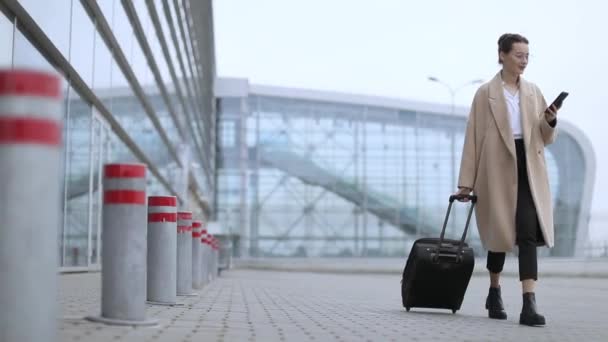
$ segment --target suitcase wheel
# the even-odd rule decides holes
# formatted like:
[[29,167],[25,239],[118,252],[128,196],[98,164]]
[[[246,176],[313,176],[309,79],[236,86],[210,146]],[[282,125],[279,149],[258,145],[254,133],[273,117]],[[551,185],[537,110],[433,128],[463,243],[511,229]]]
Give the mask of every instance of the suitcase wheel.
[[452,313],[454,314],[458,311],[456,309],[452,309]]
[[406,312],[409,312],[410,311],[410,307],[406,307]]

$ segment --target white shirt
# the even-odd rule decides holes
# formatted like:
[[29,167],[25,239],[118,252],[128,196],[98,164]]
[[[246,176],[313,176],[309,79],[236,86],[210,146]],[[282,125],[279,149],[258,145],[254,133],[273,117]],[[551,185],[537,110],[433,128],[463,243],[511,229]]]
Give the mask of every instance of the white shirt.
[[520,101],[519,90],[513,95],[505,88],[503,86],[503,90],[506,101],[507,108],[509,113],[509,117],[512,131],[514,139],[522,139],[522,127],[521,122]]

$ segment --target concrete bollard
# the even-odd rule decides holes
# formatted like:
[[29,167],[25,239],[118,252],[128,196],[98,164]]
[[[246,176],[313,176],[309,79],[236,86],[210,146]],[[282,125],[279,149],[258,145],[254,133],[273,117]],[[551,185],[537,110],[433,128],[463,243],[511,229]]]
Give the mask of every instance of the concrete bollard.
[[205,245],[205,253],[207,277],[207,283],[209,283],[213,280],[212,263],[212,256],[211,239],[211,235],[207,233],[206,237],[203,241]]
[[57,341],[57,235],[60,222],[62,186],[61,177],[62,165],[62,100],[60,79],[54,75],[36,71],[0,69],[0,204],[0,215],[2,222],[0,229],[0,341],[18,341],[22,342],[45,341]]
[[106,164],[104,168],[103,188],[104,192],[102,213],[103,217],[102,254],[102,280],[101,317],[88,317],[89,320],[114,325],[153,325],[158,322],[151,320],[146,320],[145,314],[146,304],[147,211],[146,202],[146,166],[142,164]]
[[214,243],[215,237],[211,234],[210,237],[208,241],[210,252],[210,279],[211,281],[215,280],[215,279],[217,275],[217,269],[215,257],[215,250]]
[[218,239],[214,237],[213,245],[214,255],[213,259],[214,261],[214,276],[216,279],[219,275],[219,250]]
[[176,305],[177,269],[177,199],[173,196],[152,196],[148,198],[148,238],[147,263],[148,267],[147,272],[147,299],[149,304],[168,305]]
[[214,276],[216,279],[219,275],[219,241],[218,239],[214,237],[213,244],[213,250],[214,272]]
[[193,221],[192,224],[192,271],[193,285],[192,285],[194,289],[200,289],[202,286],[202,272],[201,268],[202,254],[201,255],[202,250],[200,240],[202,226],[200,221]]
[[199,240],[201,251],[201,260],[202,282],[202,286],[206,285],[209,281],[209,277],[208,254],[208,250],[206,242],[207,236],[207,231],[205,227],[205,223],[203,221],[203,227],[201,230],[201,236]]
[[190,296],[194,295],[192,288],[192,218],[192,212],[178,212],[177,237],[177,259],[176,263],[177,267],[177,295],[182,296]]

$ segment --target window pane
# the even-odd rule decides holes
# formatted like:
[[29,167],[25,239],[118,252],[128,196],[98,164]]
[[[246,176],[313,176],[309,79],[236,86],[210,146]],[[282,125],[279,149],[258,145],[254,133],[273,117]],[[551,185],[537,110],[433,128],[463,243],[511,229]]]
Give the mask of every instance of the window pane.
[[15,68],[24,68],[54,72],[55,70],[48,62],[31,44],[18,30],[15,35],[14,54],[14,64]]
[[70,62],[86,83],[88,86],[92,86],[93,76],[93,63],[95,36],[94,27],[89,17],[84,10],[80,2],[75,2],[73,7],[72,22],[73,27],[71,35],[71,42],[72,46]]
[[13,39],[13,25],[4,15],[0,14],[0,68],[4,68],[12,66],[12,57],[13,49],[12,51]]
[[69,58],[70,25],[72,0],[48,0],[44,1],[36,0],[19,0],[21,4],[60,51],[67,58]]
[[91,114],[91,107],[81,99],[74,90],[70,89],[68,105],[68,119],[66,120],[67,134],[66,140],[67,154],[65,177],[66,177],[66,194],[65,217],[63,237],[62,266],[87,266],[89,214],[90,172]]
[[130,21],[127,16],[119,0],[115,2],[113,11],[114,19],[112,25],[112,30],[125,57],[131,63],[134,49],[137,47],[137,42],[134,36]]
[[103,93],[108,93],[111,89],[114,73],[113,59],[108,48],[98,32],[94,31],[94,59],[93,84],[92,86],[95,92],[98,96],[103,97]]
[[[131,31],[132,39],[131,55],[129,61],[137,78],[142,86],[146,86],[155,85],[156,83],[150,68],[141,48],[141,46],[133,31]],[[136,10],[137,16],[143,29],[145,34],[150,31],[150,21],[145,8],[146,7],[144,1],[134,1],[133,6]],[[122,5],[121,9],[124,13],[124,8]],[[149,43],[150,38],[147,38]],[[143,12],[140,10],[143,9]]]
[[[172,58],[172,61],[170,61],[173,65],[178,78],[183,77],[182,72],[179,66],[176,49],[174,47],[170,29],[168,23],[167,19],[164,13],[163,5],[161,0],[154,0],[155,7],[158,14],[160,18],[160,22],[162,27],[166,43],[167,43],[170,54]],[[178,33],[176,27],[176,35]],[[179,45],[179,38],[178,43]]]
[[110,26],[111,27],[113,27],[114,19],[114,7],[116,6],[120,6],[120,1],[118,1],[118,3],[114,0],[98,0],[97,3]]
[[[139,17],[142,22],[146,36],[156,62],[157,66],[159,69],[164,82],[167,86],[172,82],[170,73],[158,38],[154,26],[152,22],[146,5],[144,1],[136,1],[134,3]],[[162,15],[159,21],[163,22]]]

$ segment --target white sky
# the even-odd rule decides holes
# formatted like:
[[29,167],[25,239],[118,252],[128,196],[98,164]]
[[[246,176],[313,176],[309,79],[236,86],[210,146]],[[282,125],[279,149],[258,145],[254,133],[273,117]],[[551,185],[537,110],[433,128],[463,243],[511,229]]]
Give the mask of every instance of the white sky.
[[[594,147],[597,161],[596,183],[592,208],[591,238],[606,240],[608,236],[605,226],[608,222],[608,179],[599,176],[608,172],[608,156],[603,149],[608,147],[608,138],[604,128],[608,121],[604,116],[608,74],[608,48],[606,44],[608,2],[588,0],[571,1],[555,0],[528,1],[524,0],[499,1],[493,0],[417,0],[215,0],[214,4],[217,66],[219,76],[244,77],[254,83],[335,91],[436,102],[450,103],[450,94],[444,86],[426,80],[431,74],[456,87],[478,77],[488,81],[499,69],[496,50],[498,37],[505,32],[521,33],[530,40],[530,62],[524,77],[540,86],[549,102],[563,89],[571,93],[558,115],[580,128],[590,139]],[[463,88],[456,96],[457,105],[470,106],[475,87]]]

